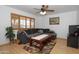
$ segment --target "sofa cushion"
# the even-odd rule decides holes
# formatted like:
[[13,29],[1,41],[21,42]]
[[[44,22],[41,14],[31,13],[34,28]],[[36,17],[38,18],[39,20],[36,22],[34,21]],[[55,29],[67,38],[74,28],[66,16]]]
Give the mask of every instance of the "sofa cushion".
[[38,33],[44,33],[43,30],[39,29],[41,30],[38,30]]
[[48,33],[49,31],[49,29],[43,29],[44,34],[45,33]]
[[36,33],[28,35],[29,38],[32,37],[40,35],[42,33]]
[[29,29],[30,30],[25,30],[25,31],[29,36],[29,34],[33,34],[33,31]]

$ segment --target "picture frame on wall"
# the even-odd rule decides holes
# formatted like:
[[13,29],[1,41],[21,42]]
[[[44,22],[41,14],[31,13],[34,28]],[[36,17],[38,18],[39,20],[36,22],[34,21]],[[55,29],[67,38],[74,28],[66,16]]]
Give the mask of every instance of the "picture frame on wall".
[[60,18],[58,17],[52,17],[54,18],[49,18],[49,25],[58,25],[60,21]]

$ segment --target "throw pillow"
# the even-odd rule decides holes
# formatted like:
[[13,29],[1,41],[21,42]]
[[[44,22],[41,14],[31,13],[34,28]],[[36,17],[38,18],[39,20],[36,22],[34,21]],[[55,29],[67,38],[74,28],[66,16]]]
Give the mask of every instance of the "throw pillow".
[[38,30],[39,33],[43,33],[43,30]]

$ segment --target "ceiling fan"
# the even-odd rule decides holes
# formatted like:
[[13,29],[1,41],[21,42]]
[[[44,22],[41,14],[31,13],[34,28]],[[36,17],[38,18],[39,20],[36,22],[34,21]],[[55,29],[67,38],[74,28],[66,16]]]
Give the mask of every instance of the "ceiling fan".
[[56,10],[50,10],[48,9],[48,5],[42,5],[41,9],[33,8],[40,11],[38,12],[42,15],[46,15],[48,11],[49,12],[54,12]]

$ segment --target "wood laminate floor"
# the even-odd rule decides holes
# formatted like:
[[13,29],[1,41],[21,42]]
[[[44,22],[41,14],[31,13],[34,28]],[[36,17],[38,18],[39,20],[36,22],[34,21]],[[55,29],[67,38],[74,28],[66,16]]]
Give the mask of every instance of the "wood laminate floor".
[[[67,47],[67,40],[65,39],[57,39],[56,41],[56,45],[55,46],[50,53],[51,54],[79,54],[79,49],[71,48],[72,47]],[[23,49],[24,45],[25,44],[20,45],[16,44],[8,44],[0,46],[0,54],[3,53],[17,54],[30,54],[28,52]]]

